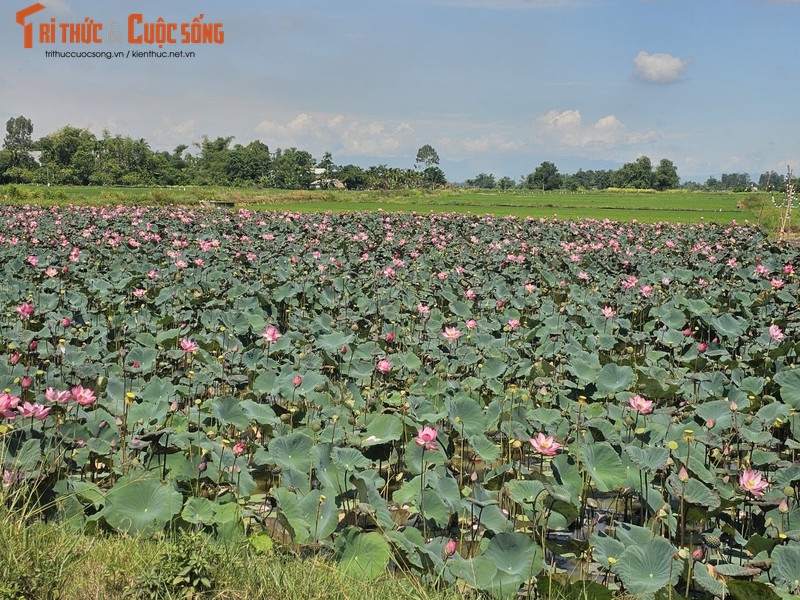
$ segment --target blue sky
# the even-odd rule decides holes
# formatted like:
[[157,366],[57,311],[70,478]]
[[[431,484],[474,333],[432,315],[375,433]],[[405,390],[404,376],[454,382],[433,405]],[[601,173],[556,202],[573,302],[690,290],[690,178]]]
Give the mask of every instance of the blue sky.
[[683,179],[701,180],[727,172],[785,171],[787,164],[800,171],[796,118],[800,76],[797,25],[800,20],[800,0],[169,0],[39,0],[46,8],[28,21],[83,22],[86,17],[124,29],[129,13],[141,12],[146,20],[189,21],[203,12],[205,22],[223,22],[225,41],[222,45],[178,45],[164,49],[196,52],[191,59],[125,58],[46,58],[45,50],[150,50],[127,42],[86,46],[58,44],[23,49],[23,31],[13,17],[33,0],[3,0],[0,28],[0,120],[23,114],[33,120],[36,138],[67,124],[149,140],[153,149],[170,149],[208,137],[233,135],[242,145],[258,138],[273,149],[294,146],[310,151],[317,159],[330,150],[337,164],[412,166],[418,147],[431,143],[449,180],[462,181],[481,172],[517,179],[548,159],[567,174],[581,168],[613,168],[642,156],[672,159]]

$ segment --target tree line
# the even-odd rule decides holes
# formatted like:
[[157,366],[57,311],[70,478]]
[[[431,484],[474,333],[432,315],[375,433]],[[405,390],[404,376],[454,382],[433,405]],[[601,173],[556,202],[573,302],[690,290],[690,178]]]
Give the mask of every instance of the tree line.
[[[624,164],[620,169],[596,170],[579,170],[573,174],[560,174],[555,164],[549,161],[542,162],[533,172],[522,176],[518,183],[508,177],[496,179],[493,174],[481,173],[465,182],[465,186],[473,188],[505,190],[516,189],[525,189],[546,191],[563,190],[573,191],[586,190],[603,190],[611,188],[656,190],[681,189],[693,191],[727,191],[740,192],[756,190],[782,192],[786,185],[786,177],[773,171],[767,171],[761,174],[757,181],[752,180],[748,173],[737,173],[723,174],[720,178],[710,177],[703,183],[688,181],[681,184],[677,168],[671,160],[663,159],[654,167],[649,157],[641,156],[636,161]],[[800,182],[796,176],[792,180],[796,188]]]
[[205,136],[191,148],[183,143],[171,151],[153,151],[146,140],[111,134],[106,129],[99,138],[86,129],[67,126],[34,141],[32,120],[19,115],[7,121],[3,148],[0,152],[0,183],[29,183],[70,185],[137,186],[210,185],[231,186],[254,186],[287,189],[306,189],[314,184],[319,187],[327,187],[340,180],[348,189],[434,188],[446,184],[446,178],[439,165],[439,157],[433,146],[425,145],[419,149],[413,167],[406,169],[381,165],[365,168],[355,165],[336,165],[329,151],[317,161],[310,152],[293,147],[271,151],[260,139],[245,145],[233,143],[233,136],[212,138]]
[[[272,150],[259,139],[244,145],[233,142],[234,136],[211,138],[205,136],[191,146],[181,144],[171,151],[153,151],[146,140],[111,134],[105,129],[98,138],[90,130],[67,126],[34,141],[32,120],[20,115],[7,121],[3,147],[0,151],[0,184],[19,183],[114,186],[163,186],[186,185],[252,186],[286,189],[306,189],[312,186],[325,188],[340,182],[349,189],[388,189],[435,188],[448,184],[436,150],[427,143],[418,150],[413,167],[405,168],[380,165],[364,168],[353,164],[337,165],[328,151],[318,161],[307,151],[292,147]],[[465,182],[466,187],[505,190],[515,189],[579,191],[618,188],[665,190],[674,189],[717,191],[784,190],[786,178],[774,171],[766,171],[754,182],[747,173],[722,174],[721,178],[709,177],[704,183],[688,182],[681,184],[676,165],[665,157],[655,166],[649,157],[642,156],[618,169],[580,170],[571,174],[561,174],[553,162],[545,161],[518,181],[506,176],[496,179],[493,174],[481,173]]]

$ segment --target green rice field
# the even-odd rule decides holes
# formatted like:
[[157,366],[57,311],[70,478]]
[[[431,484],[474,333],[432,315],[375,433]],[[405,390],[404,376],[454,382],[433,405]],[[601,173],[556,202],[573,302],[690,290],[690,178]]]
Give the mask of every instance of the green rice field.
[[0,188],[0,198],[7,203],[105,205],[114,203],[152,205],[209,203],[232,203],[236,207],[256,210],[325,211],[339,212],[380,210],[410,212],[450,212],[538,218],[585,219],[606,219],[620,221],[697,223],[702,221],[723,223],[747,221],[757,223],[771,230],[776,225],[778,212],[767,194],[751,193],[670,191],[662,193],[607,191],[573,192],[543,192],[528,190],[514,190],[506,192],[463,190],[441,190],[430,192],[415,190],[369,191],[299,191],[249,188],[180,187],[168,188],[147,188],[4,186]]

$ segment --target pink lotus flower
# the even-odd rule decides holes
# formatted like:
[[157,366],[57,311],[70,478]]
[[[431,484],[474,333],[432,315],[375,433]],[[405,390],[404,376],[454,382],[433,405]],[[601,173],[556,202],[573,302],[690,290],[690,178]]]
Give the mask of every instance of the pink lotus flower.
[[613,308],[609,306],[605,306],[601,311],[601,312],[605,318],[610,319],[614,318],[615,317],[617,313],[616,312]]
[[58,274],[58,270],[53,267],[49,267],[45,270],[45,274],[49,277],[54,277]]
[[447,343],[452,343],[458,340],[461,336],[461,331],[454,327],[446,327],[441,335],[449,342]]
[[380,360],[377,364],[377,369],[382,373],[388,373],[392,368],[392,364],[389,360],[384,358]]
[[745,469],[740,475],[739,480],[739,484],[742,489],[757,497],[762,497],[764,494],[763,490],[765,490],[770,484],[764,480],[763,480],[761,472]]
[[26,401],[22,405],[17,407],[17,411],[21,417],[26,418],[30,417],[42,421],[46,418],[52,407],[46,407],[38,403],[31,403]]
[[507,324],[513,332],[514,331],[518,330],[520,326],[520,321],[517,319],[509,319],[507,323]]
[[707,350],[708,346],[708,344],[704,342],[702,342],[697,346],[698,353],[703,353]]
[[95,403],[97,399],[94,392],[81,386],[76,386],[71,389],[72,398],[79,404],[83,406],[87,406]]
[[302,383],[302,378],[300,375],[296,375],[293,379],[292,383],[295,388],[299,387]]
[[629,405],[633,410],[642,414],[647,414],[652,412],[653,408],[653,401],[648,400],[637,394],[629,399]]
[[536,437],[529,440],[535,451],[544,456],[554,456],[562,445],[554,440],[553,436],[546,436],[540,431]]
[[61,326],[65,328],[67,328],[71,325],[71,321],[70,319],[65,317],[61,321]]
[[276,343],[282,336],[282,335],[275,326],[268,326],[264,332],[262,332],[261,337],[266,340],[271,344]]
[[199,350],[199,345],[191,339],[187,338],[183,338],[180,343],[181,349],[188,353],[193,353]]
[[393,342],[395,338],[395,334],[394,333],[390,331],[385,335],[385,339],[387,343],[391,343]]
[[683,335],[686,337],[690,337],[692,334],[692,329],[688,327],[683,330]]
[[433,451],[437,449],[436,442],[438,431],[435,429],[425,425],[422,429],[418,430],[418,434],[414,439],[416,445],[423,447],[427,450]]
[[455,540],[451,539],[445,544],[444,552],[445,556],[452,556],[455,552],[457,548],[457,544]]
[[55,403],[62,404],[66,404],[69,400],[71,396],[70,392],[67,390],[62,391],[58,391],[49,386],[45,392],[45,399],[50,402]]
[[232,451],[235,456],[239,456],[243,454],[245,450],[245,444],[241,442],[238,442],[232,447]]
[[782,331],[779,326],[774,324],[769,327],[769,334],[771,339],[779,343],[784,339],[785,335]]
[[35,314],[35,307],[27,302],[24,302],[16,308],[16,312],[20,319],[27,320],[31,318]]
[[774,289],[778,289],[782,288],[784,284],[783,280],[776,278],[772,278],[770,282],[772,288]]
[[4,392],[0,394],[0,414],[9,419],[14,419],[15,415],[14,411],[20,402],[20,398]]
[[419,314],[423,316],[428,316],[430,313],[430,307],[427,306],[421,303],[418,303],[416,307],[418,314]]
[[464,296],[468,299],[470,300],[474,300],[476,298],[476,294],[473,289],[467,289],[465,292]]
[[474,319],[470,319],[465,322],[465,325],[468,330],[472,330],[476,329],[477,325],[476,321]]

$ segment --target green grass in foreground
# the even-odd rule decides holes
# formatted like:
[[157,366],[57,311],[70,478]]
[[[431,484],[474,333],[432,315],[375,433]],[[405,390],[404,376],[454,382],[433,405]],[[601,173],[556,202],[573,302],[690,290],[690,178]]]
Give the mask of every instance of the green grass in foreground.
[[115,204],[142,205],[164,205],[171,204],[194,205],[210,201],[234,202],[235,206],[254,210],[331,211],[337,212],[378,210],[428,213],[433,212],[448,212],[541,218],[582,219],[586,218],[622,221],[696,223],[701,221],[723,223],[750,221],[772,231],[776,230],[778,213],[767,193],[722,193],[678,191],[642,193],[627,191],[553,192],[518,190],[504,192],[465,190],[443,190],[428,192],[419,190],[371,191],[300,191],[247,188],[190,187],[155,188],[4,186],[0,188],[0,201],[21,204],[61,205],[74,204],[99,206]]
[[22,527],[7,515],[0,517],[0,599],[106,600],[110,598],[170,598],[324,600],[455,600],[465,597],[456,591],[438,592],[413,580],[389,575],[378,583],[357,581],[342,575],[333,563],[320,558],[308,558],[278,551],[258,555],[246,540],[236,545],[221,546],[202,534],[186,534],[154,541],[100,535],[90,536],[37,522]]

